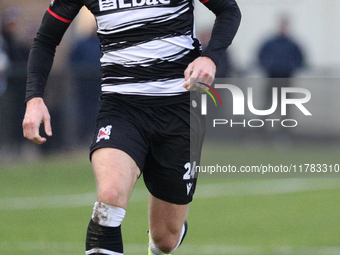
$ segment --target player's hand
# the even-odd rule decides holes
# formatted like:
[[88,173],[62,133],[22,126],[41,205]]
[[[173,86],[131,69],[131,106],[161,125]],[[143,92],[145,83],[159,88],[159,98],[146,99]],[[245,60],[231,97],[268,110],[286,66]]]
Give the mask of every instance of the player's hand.
[[190,63],[184,72],[186,83],[182,86],[188,90],[194,90],[197,85],[195,81],[199,81],[206,84],[211,85],[214,79],[216,70],[216,66],[215,64],[210,58],[203,56],[204,57],[199,57],[194,60],[194,61]]
[[23,122],[23,133],[24,137],[28,139],[37,144],[42,144],[46,142],[46,138],[40,136],[39,132],[39,128],[42,122],[44,124],[45,132],[48,136],[52,136],[52,131],[50,121],[50,116],[47,108],[42,98],[37,97],[32,99],[27,102],[26,107],[26,111]]

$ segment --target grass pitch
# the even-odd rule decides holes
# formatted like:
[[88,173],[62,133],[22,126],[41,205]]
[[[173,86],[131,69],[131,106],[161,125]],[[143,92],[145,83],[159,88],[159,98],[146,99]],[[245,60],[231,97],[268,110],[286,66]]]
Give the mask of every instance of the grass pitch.
[[[307,254],[328,255],[340,254],[340,191],[340,182],[338,178],[328,179],[323,178],[275,179],[215,178],[200,178],[196,194],[188,215],[189,231],[183,246],[175,253],[180,255],[193,254],[253,254],[266,255],[283,254],[294,255]],[[1,254],[17,255],[21,254],[32,255],[42,254],[57,255],[84,254],[84,246],[85,234],[95,198],[95,184],[90,164],[86,154],[52,157],[36,163],[17,164],[0,168],[0,248]],[[273,147],[265,145],[255,148],[248,148],[232,145],[221,147],[207,143],[204,150],[202,163],[213,164],[222,157],[230,159],[233,164],[243,164],[247,158],[247,164],[257,164],[270,159],[271,162],[291,164],[324,162],[328,164],[340,163],[336,147],[324,146],[296,146],[284,151],[278,151]],[[147,254],[147,206],[148,194],[141,179],[137,184],[131,199],[123,225],[123,236],[126,254]]]

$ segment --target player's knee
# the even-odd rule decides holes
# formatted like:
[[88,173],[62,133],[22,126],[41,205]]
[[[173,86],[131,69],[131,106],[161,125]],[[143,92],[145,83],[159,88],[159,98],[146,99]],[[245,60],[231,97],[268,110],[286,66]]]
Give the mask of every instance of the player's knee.
[[126,205],[127,198],[124,197],[124,194],[123,194],[116,189],[112,188],[109,188],[99,187],[97,193],[98,201],[108,204],[120,207],[124,207],[125,203]]
[[174,250],[178,243],[178,236],[174,234],[164,234],[166,235],[161,235],[153,236],[152,238],[154,243],[162,252],[167,254]]

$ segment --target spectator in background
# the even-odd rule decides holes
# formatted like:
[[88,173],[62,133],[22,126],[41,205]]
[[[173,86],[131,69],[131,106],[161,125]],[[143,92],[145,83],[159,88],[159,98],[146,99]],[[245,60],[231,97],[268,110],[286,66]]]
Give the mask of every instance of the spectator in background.
[[20,130],[22,126],[22,121],[25,111],[25,106],[22,102],[25,100],[25,95],[27,63],[29,53],[30,45],[26,44],[18,39],[18,24],[20,16],[20,10],[18,6],[13,5],[4,9],[1,15],[2,30],[1,34],[3,39],[3,47],[9,61],[9,67],[7,68],[6,75],[7,88],[1,99],[0,106],[0,113],[2,121],[1,127],[1,131],[3,134],[2,143],[12,147],[18,150],[19,146],[26,140],[22,138]]
[[265,90],[265,109],[269,109],[272,104],[272,88],[277,86],[279,95],[282,87],[290,87],[290,78],[293,77],[296,71],[304,65],[304,56],[298,43],[293,40],[289,34],[289,19],[286,17],[282,17],[279,21],[278,31],[276,35],[265,42],[260,48],[258,56],[259,63],[268,78],[282,78],[280,79],[269,79],[268,84]]
[[7,83],[5,77],[5,73],[7,69],[8,65],[8,57],[4,49],[4,41],[2,35],[2,30],[1,19],[0,22],[0,97],[5,92],[7,85]]
[[1,24],[1,20],[0,22],[0,151],[3,149],[1,145],[3,144],[4,136],[5,123],[3,114],[1,109],[2,109],[3,94],[5,93],[7,86],[6,76],[6,72],[9,63],[7,54],[4,50],[4,41],[2,37],[1,28],[2,28]]
[[289,21],[287,17],[282,17],[280,21],[279,26],[278,32],[275,36],[264,43],[259,52],[259,61],[261,66],[266,73],[267,77],[272,78],[289,78],[293,76],[297,69],[303,67],[304,57],[301,48],[289,35]]
[[94,123],[99,107],[99,98],[101,93],[99,85],[101,81],[100,64],[99,60],[101,55],[99,46],[99,40],[97,36],[95,27],[93,27],[93,31],[88,35],[77,42],[71,50],[70,58],[71,68],[74,75],[73,77],[76,99],[77,116],[79,116],[77,122],[77,138],[80,145],[87,145],[91,142],[94,130],[94,126],[89,125],[89,123]]

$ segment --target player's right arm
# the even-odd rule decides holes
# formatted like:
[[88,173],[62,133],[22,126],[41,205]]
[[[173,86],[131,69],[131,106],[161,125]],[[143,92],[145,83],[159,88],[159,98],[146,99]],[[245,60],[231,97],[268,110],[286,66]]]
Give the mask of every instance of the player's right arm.
[[27,103],[25,116],[23,122],[23,133],[24,137],[28,139],[37,144],[41,144],[46,142],[46,138],[40,136],[39,131],[40,123],[44,123],[45,132],[48,136],[52,136],[52,130],[50,122],[50,116],[47,108],[42,98],[37,97],[30,99]]
[[25,137],[35,143],[40,144],[46,142],[46,138],[40,136],[39,132],[39,128],[42,122],[45,127],[45,131],[48,136],[52,136],[52,131],[50,123],[50,116],[47,108],[43,100],[44,91],[49,74],[52,67],[56,48],[61,41],[64,34],[72,21],[79,11],[82,6],[81,1],[77,0],[53,0],[51,3],[44,16],[36,37],[32,45],[28,62],[28,73],[26,89],[26,111],[23,122],[23,133]]

